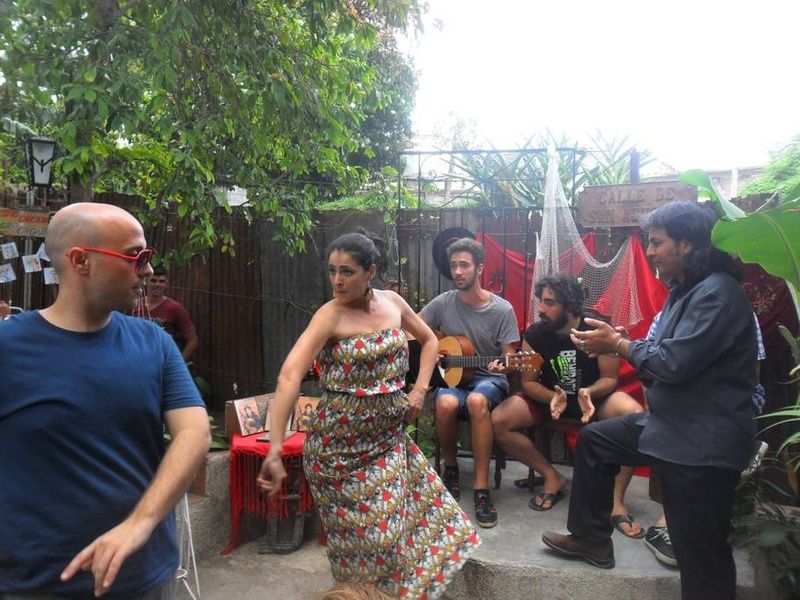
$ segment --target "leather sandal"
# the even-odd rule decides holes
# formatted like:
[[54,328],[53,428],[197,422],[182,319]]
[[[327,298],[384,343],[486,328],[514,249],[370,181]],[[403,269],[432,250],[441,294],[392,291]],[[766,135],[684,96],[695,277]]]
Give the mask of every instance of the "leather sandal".
[[641,539],[647,534],[641,526],[639,532],[635,534],[630,533],[623,528],[621,524],[627,524],[632,527],[635,521],[633,516],[630,514],[623,514],[619,515],[612,515],[610,520],[613,527],[627,537],[633,539]]
[[[543,512],[552,509],[563,496],[563,491],[559,491],[554,493],[550,493],[544,492],[535,494],[533,498],[529,501],[529,508],[536,511]],[[543,506],[547,501],[551,502],[549,506]],[[537,498],[541,499],[541,503],[536,502]]]

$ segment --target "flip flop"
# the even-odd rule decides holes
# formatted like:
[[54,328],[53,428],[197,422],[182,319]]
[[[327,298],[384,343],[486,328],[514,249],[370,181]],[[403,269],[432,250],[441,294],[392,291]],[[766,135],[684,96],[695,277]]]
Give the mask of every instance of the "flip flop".
[[613,527],[627,537],[633,539],[640,539],[645,537],[645,533],[644,528],[640,527],[639,533],[635,534],[628,533],[622,526],[623,522],[631,526],[635,523],[634,517],[630,514],[624,514],[620,515],[612,515],[610,519]]
[[[535,494],[533,498],[529,501],[529,508],[536,511],[543,512],[552,509],[563,496],[563,491],[559,491],[554,493],[550,493],[544,492]],[[546,507],[542,505],[549,500],[550,506]],[[541,504],[536,502],[537,497],[541,499]]]
[[544,479],[542,476],[536,475],[531,482],[529,477],[522,478],[514,480],[514,486],[520,489],[525,489],[534,488],[540,486],[544,484]]

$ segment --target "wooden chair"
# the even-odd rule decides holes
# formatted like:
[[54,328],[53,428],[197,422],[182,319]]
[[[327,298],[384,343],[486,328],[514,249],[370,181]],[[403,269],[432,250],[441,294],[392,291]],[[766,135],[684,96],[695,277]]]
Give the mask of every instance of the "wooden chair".
[[[552,454],[553,434],[558,433],[563,434],[563,441],[564,447],[563,454],[565,461],[555,461],[570,465],[572,464],[572,454],[566,441],[567,434],[579,432],[583,425],[579,419],[574,419],[562,417],[556,421],[549,419],[543,420],[538,426],[529,428],[528,434],[534,442],[537,448],[548,461],[552,463],[554,462]],[[529,469],[528,478],[528,487],[530,492],[533,493],[537,483],[534,483],[541,480],[533,469]]]
[[[459,421],[458,424],[459,431],[458,435],[459,443],[458,457],[472,457],[471,439],[469,425],[469,421]],[[492,450],[492,457],[495,461],[494,476],[495,489],[499,489],[501,484],[502,476],[502,470],[506,468],[506,456],[504,451],[495,443]],[[438,474],[442,474],[441,463],[441,450],[437,436],[435,442],[435,468]],[[430,406],[431,414],[433,415],[434,433],[435,436],[435,405],[431,396]]]
[[552,443],[553,433],[559,432],[564,434],[564,456],[567,457],[565,464],[572,464],[571,453],[566,442],[566,435],[579,432],[583,425],[579,419],[561,417],[556,422],[550,419],[546,419],[541,423],[537,429],[542,445],[540,450],[547,459],[552,462]]

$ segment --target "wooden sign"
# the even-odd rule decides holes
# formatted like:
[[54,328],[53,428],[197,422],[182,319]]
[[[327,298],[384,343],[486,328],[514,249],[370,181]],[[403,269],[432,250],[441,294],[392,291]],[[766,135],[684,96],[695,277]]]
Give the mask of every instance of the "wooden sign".
[[33,211],[23,210],[19,210],[18,213],[16,237],[33,237],[44,238],[48,227],[50,217],[48,212]]
[[697,201],[697,188],[674,182],[651,182],[635,184],[600,186],[587,186],[580,194],[577,215],[577,221],[584,227],[630,227],[639,226],[641,218],[650,211],[667,203],[678,200]]
[[5,236],[12,236],[16,235],[17,211],[12,209],[0,207],[0,235]]
[[44,238],[47,230],[50,218],[50,214],[46,211],[25,210],[19,209],[0,208],[0,235],[22,237],[33,237]]

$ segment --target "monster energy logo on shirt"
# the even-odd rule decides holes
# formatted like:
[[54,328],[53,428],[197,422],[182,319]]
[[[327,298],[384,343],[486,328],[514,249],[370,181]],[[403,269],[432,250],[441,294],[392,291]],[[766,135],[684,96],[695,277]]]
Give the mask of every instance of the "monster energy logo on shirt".
[[557,384],[568,394],[575,394],[577,391],[577,350],[563,350],[556,356],[550,359],[550,366],[557,380]]

